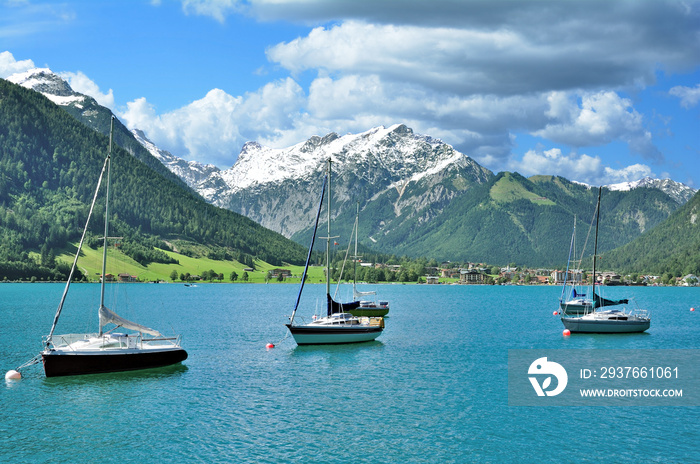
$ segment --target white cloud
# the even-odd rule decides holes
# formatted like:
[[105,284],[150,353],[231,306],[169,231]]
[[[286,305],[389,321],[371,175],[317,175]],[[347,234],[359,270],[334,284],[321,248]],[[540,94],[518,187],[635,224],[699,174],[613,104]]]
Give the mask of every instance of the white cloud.
[[600,157],[574,153],[564,154],[560,148],[554,148],[547,150],[539,148],[527,151],[520,160],[512,160],[509,168],[526,176],[545,173],[552,175],[558,175],[576,181],[594,185],[604,185],[621,182],[634,181],[646,176],[655,176],[650,167],[642,164],[636,164],[617,169],[604,165]]
[[128,127],[142,129],[154,143],[180,157],[211,163],[224,167],[232,165],[242,145],[251,140],[273,140],[284,137],[286,131],[293,130],[303,98],[303,91],[291,78],[268,84],[256,92],[237,97],[232,96],[219,89],[210,90],[205,97],[177,110],[157,116],[155,108],[143,98],[128,103],[126,110],[120,114]]
[[669,94],[676,97],[680,98],[681,102],[681,106],[685,108],[690,108],[696,106],[700,100],[700,84],[693,88],[682,86],[675,86],[669,90]]
[[237,0],[182,0],[183,10],[186,14],[192,12],[195,14],[203,16],[209,16],[223,23],[227,15],[240,11],[241,11],[241,1]]
[[27,71],[36,67],[31,59],[26,60],[16,61],[12,53],[8,51],[0,52],[0,78],[6,78],[13,74]]
[[[355,74],[376,74],[385,82],[393,81],[420,85],[438,92],[451,92],[463,95],[480,93],[502,95],[550,90],[552,79],[562,78],[552,72],[552,62],[561,61],[558,65],[566,69],[572,69],[572,56],[567,47],[554,48],[550,45],[533,42],[531,38],[507,28],[497,28],[493,30],[368,24],[360,22],[350,21],[328,28],[315,28],[307,36],[271,47],[267,50],[268,59],[295,74],[307,70],[321,70],[326,73]],[[571,73],[567,86],[584,88],[588,83],[588,73]]]
[[106,93],[101,92],[98,85],[83,73],[79,71],[77,73],[69,72],[64,72],[58,73],[61,78],[68,82],[72,89],[75,91],[92,97],[101,105],[114,110],[115,102],[112,88]]
[[553,121],[540,130],[536,130],[532,134],[557,142],[577,147],[605,145],[619,139],[626,142],[632,151],[658,163],[663,160],[663,155],[653,144],[649,131],[645,129],[642,115],[633,109],[631,100],[620,97],[617,93],[610,91],[586,93],[581,96],[580,104],[570,96],[566,98],[559,91],[550,95],[550,108],[546,113]]
[[603,177],[604,181],[604,184],[608,184],[635,181],[647,177],[655,177],[655,176],[650,167],[642,164],[634,164],[617,170],[609,167],[604,167],[605,176]]
[[[223,23],[228,15],[241,12],[262,20],[296,22],[313,27],[307,35],[269,47],[266,52],[273,69],[291,73],[286,85],[276,82],[238,98],[212,91],[203,99],[161,116],[146,102],[133,101],[127,113],[157,143],[161,140],[176,154],[204,160],[210,155],[216,164],[232,163],[243,142],[254,139],[272,146],[285,146],[331,131],[340,133],[364,131],[373,126],[404,122],[419,132],[437,136],[494,170],[507,167],[512,154],[513,134],[527,132],[571,150],[623,142],[631,153],[657,164],[665,162],[643,115],[623,93],[640,90],[655,82],[657,72],[689,71],[698,65],[697,21],[700,16],[700,2],[598,2],[593,9],[587,0],[542,3],[522,0],[503,2],[460,2],[452,0],[388,0],[380,2],[349,0],[181,0],[183,12],[210,16]],[[605,170],[598,158],[572,154],[555,158],[563,169],[571,156],[579,162],[582,175],[629,176],[635,169]],[[682,105],[697,104],[691,93],[683,90]],[[208,121],[198,104],[217,113]],[[301,88],[292,78],[304,82],[314,72],[310,85]],[[558,166],[551,160],[541,166]]]

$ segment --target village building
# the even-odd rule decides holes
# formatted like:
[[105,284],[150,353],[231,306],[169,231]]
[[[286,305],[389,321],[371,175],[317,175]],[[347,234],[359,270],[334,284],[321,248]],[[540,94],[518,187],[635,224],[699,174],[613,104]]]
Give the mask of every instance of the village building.
[[120,273],[119,275],[118,273],[118,281],[121,282],[138,282],[138,276],[128,274],[124,273]]
[[461,270],[460,269],[448,268],[443,268],[440,273],[441,277],[446,278],[459,278]]
[[596,276],[598,281],[605,285],[622,285],[622,279],[620,275],[614,272],[603,272],[598,276]]
[[484,274],[475,270],[462,270],[460,273],[460,283],[465,284],[483,284],[485,279]]
[[269,271],[271,276],[271,277],[276,278],[280,276],[280,275],[285,278],[288,278],[292,276],[292,274],[291,270],[287,269],[281,269],[277,268]]
[[575,284],[579,284],[583,282],[583,272],[579,270],[571,270],[567,271],[555,270],[550,275],[554,283],[558,285],[563,285],[564,283]]

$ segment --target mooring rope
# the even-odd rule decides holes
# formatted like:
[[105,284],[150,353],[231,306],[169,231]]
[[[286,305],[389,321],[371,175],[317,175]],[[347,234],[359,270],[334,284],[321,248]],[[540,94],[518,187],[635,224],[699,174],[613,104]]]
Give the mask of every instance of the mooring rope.
[[31,366],[40,362],[41,360],[41,354],[37,354],[34,358],[15,369],[17,371],[19,371],[24,368]]

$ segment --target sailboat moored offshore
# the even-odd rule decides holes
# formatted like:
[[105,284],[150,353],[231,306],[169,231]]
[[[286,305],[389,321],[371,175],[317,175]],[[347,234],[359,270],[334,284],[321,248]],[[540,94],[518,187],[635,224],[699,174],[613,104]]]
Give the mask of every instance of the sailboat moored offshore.
[[[331,230],[330,226],[331,190],[331,159],[327,160],[327,173],[324,179],[322,190],[310,245],[297,299],[290,320],[286,325],[298,345],[331,344],[340,344],[364,342],[375,340],[382,332],[384,328],[384,318],[356,317],[345,311],[358,307],[358,302],[344,304],[334,301],[330,294],[330,250]],[[321,213],[326,186],[326,181],[328,186],[328,231],[326,251],[326,293],[327,307],[326,316],[320,317],[307,324],[295,325],[294,321],[304,286]]]
[[593,269],[591,291],[592,299],[582,299],[584,303],[581,308],[584,312],[583,315],[570,316],[564,311],[561,318],[562,324],[572,333],[630,333],[643,332],[650,327],[650,318],[648,310],[635,310],[607,309],[611,307],[627,304],[628,299],[616,300],[610,300],[603,298],[596,293],[596,272],[598,233],[598,226],[600,214],[600,202],[602,187],[599,187],[597,203],[595,214],[595,240],[593,258]]
[[[50,331],[44,342],[45,348],[41,353],[46,377],[116,372],[161,367],[178,363],[187,359],[187,353],[180,345],[180,336],[172,337],[164,337],[157,331],[125,319],[106,307],[104,303],[106,267],[107,243],[109,228],[109,207],[110,173],[114,117],[112,117],[110,133],[109,151],[104,163],[90,208],[87,220],[69,276]],[[98,311],[99,321],[99,333],[81,334],[59,335],[54,334],[76,267],[103,178],[106,172],[106,203],[100,300]],[[125,329],[134,333],[114,333],[115,329]],[[104,327],[109,324],[115,325],[112,329],[105,332]]]

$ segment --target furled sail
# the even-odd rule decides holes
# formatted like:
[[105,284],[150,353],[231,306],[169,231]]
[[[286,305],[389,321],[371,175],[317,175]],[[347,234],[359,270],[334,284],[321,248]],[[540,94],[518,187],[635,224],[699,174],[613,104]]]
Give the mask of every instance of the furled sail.
[[123,318],[107,308],[102,306],[99,311],[100,335],[105,325],[111,323],[121,327],[155,336],[162,336],[159,332],[155,330],[130,321]]
[[595,300],[595,308],[607,306],[612,306],[624,304],[628,304],[628,299],[612,300],[601,297],[597,294],[594,294]]
[[346,303],[341,303],[334,301],[330,294],[327,294],[328,307],[327,308],[327,317],[337,313],[341,313],[358,308],[361,302],[357,301]]

